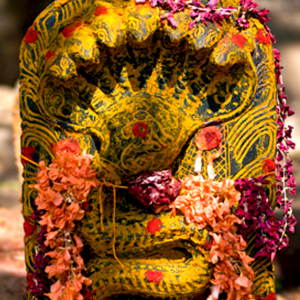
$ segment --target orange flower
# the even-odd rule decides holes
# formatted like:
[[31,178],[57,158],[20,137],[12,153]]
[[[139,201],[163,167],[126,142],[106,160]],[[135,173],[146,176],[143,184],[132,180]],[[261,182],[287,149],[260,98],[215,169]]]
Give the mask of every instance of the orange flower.
[[45,211],[39,222],[41,226],[47,226],[45,245],[52,249],[46,255],[52,258],[45,270],[49,278],[53,277],[59,280],[51,286],[50,293],[46,294],[50,299],[57,300],[79,300],[84,299],[80,292],[84,285],[90,285],[91,281],[80,273],[85,269],[84,262],[80,254],[83,248],[83,243],[77,235],[71,235],[75,228],[76,222],[83,219],[85,211],[82,209],[83,203],[87,201],[91,188],[98,186],[96,174],[91,165],[92,160],[92,156],[85,153],[79,156],[80,150],[79,142],[70,138],[61,141],[52,147],[55,157],[52,164],[47,168],[44,162],[39,163],[41,167],[37,176],[37,184],[33,186],[38,192],[35,202],[39,210]]
[[195,143],[199,151],[211,150],[217,147],[222,141],[222,135],[217,127],[213,126],[209,126],[202,129],[199,133],[195,141]]
[[[67,138],[63,140],[60,140],[57,144],[53,145],[52,146],[52,151],[55,156],[59,155],[59,153],[71,153],[75,155],[78,155],[80,152],[81,151],[80,146],[77,140],[72,138]],[[72,27],[76,28],[75,25],[76,23],[69,26],[70,28]],[[68,26],[64,28],[66,29]]]
[[45,294],[45,296],[47,296],[52,300],[61,300],[64,293],[64,287],[61,283],[59,279],[57,282],[52,285],[51,284],[50,293]]
[[[213,277],[210,282],[217,286],[211,291],[226,291],[228,300],[254,299],[251,291],[252,281],[254,277],[254,273],[249,264],[254,260],[245,254],[245,250],[247,245],[241,235],[237,234],[238,228],[236,225],[241,222],[238,217],[232,214],[233,207],[237,205],[240,198],[240,193],[234,188],[234,181],[230,179],[226,179],[221,182],[216,182],[209,178],[204,181],[201,176],[187,176],[182,183],[182,189],[180,194],[170,206],[172,209],[172,215],[175,215],[177,209],[181,211],[184,215],[187,223],[194,223],[200,229],[206,228],[210,229],[210,235],[212,239],[210,250],[210,261],[214,266]],[[209,299],[214,298],[212,293]]]

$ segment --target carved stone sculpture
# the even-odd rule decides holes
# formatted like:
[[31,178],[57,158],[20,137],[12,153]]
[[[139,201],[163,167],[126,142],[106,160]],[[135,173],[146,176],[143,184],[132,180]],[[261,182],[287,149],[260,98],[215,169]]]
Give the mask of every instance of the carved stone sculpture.
[[[169,8],[142,1],[121,1],[55,0],[36,20],[28,32],[21,47],[21,88],[22,148],[24,169],[23,200],[25,218],[32,229],[25,238],[26,248],[26,261],[29,274],[34,273],[39,230],[38,221],[33,220],[37,191],[33,188],[39,168],[31,162],[44,161],[47,167],[53,159],[53,146],[62,140],[70,138],[77,140],[81,149],[93,155],[92,167],[97,173],[99,188],[92,189],[84,218],[77,223],[76,233],[84,243],[83,256],[87,270],[84,275],[92,280],[85,299],[189,299],[204,299],[208,298],[213,266],[209,259],[211,237],[207,228],[200,230],[192,223],[188,224],[180,212],[173,216],[167,209],[155,214],[132,197],[125,187],[144,172],[171,170],[175,179],[183,180],[187,175],[194,175],[194,165],[198,150],[194,142],[201,130],[214,126],[222,135],[219,155],[212,163],[216,182],[228,178],[234,180],[264,175],[263,165],[267,159],[274,160],[276,152],[276,83],[274,59],[269,33],[257,16],[247,13],[248,29],[237,26],[239,1],[220,1],[212,11],[216,13],[220,7],[229,7],[230,16],[219,21],[202,19],[191,24],[195,18],[191,17],[192,5],[165,18]],[[258,257],[252,264],[255,275],[252,292],[256,299],[263,299],[275,292],[273,269],[270,259]],[[210,157],[218,151],[214,148],[202,153],[202,175],[207,179]],[[274,204],[276,198],[275,179],[271,177],[266,185],[268,198]],[[254,240],[252,235],[248,241],[248,253],[252,258],[258,250],[253,246]],[[208,1],[203,1],[203,7],[209,10]],[[28,299],[32,299],[32,291],[28,290]],[[39,294],[36,299],[47,299]]]

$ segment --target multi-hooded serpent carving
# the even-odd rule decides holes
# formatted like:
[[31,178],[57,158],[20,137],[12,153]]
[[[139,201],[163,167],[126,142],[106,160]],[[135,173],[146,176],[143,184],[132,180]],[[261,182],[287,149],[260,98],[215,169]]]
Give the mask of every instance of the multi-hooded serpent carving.
[[[264,26],[255,18],[251,19],[249,29],[239,30],[232,21],[224,21],[222,25],[197,23],[192,29],[188,28],[190,20],[189,11],[179,12],[174,16],[179,25],[173,28],[168,22],[160,23],[160,9],[150,7],[147,3],[138,5],[133,1],[112,1],[58,0],[48,7],[37,19],[21,48],[21,82],[22,146],[34,161],[51,162],[51,145],[70,135],[78,139],[82,148],[94,155],[93,166],[101,179],[116,185],[125,185],[143,172],[171,169],[176,178],[182,179],[193,171],[197,150],[193,142],[200,129],[210,125],[217,125],[223,135],[222,156],[213,163],[217,179],[256,177],[262,174],[262,163],[266,158],[274,159],[276,144],[276,85],[274,71],[272,48],[269,42],[260,42],[257,36],[265,32]],[[93,282],[91,289],[95,292],[95,299],[108,299],[124,294],[126,299],[148,297],[168,299],[190,299],[203,295],[208,288],[212,270],[208,261],[209,251],[205,246],[209,238],[206,230],[198,232],[194,225],[187,225],[181,215],[172,218],[169,211],[155,215],[141,207],[125,189],[117,191],[116,238],[116,252],[125,269],[114,259],[112,251],[113,234],[112,217],[113,212],[112,189],[104,186],[102,193],[104,212],[103,216],[105,232],[100,231],[99,191],[94,190],[90,198],[90,209],[77,229],[86,246],[87,275]],[[271,263],[265,259],[252,263],[256,274],[253,292],[259,300],[275,290]],[[24,217],[31,215],[36,192],[31,187],[38,169],[28,162],[24,164]],[[29,272],[33,270],[33,252],[37,241],[33,235],[26,240],[26,261]],[[144,274],[149,270],[160,271],[165,275],[160,283],[147,281]],[[152,221],[159,220],[157,230],[151,233],[148,229]],[[221,4],[236,6],[238,1],[228,1]],[[271,188],[268,196],[274,200],[275,190]],[[206,171],[206,155],[204,154],[204,176]]]

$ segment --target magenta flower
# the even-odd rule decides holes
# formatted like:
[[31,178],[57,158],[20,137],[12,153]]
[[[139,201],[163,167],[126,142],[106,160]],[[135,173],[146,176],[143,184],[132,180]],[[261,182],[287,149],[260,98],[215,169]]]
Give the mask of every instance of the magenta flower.
[[[33,255],[34,262],[33,266],[34,270],[32,273],[28,271],[27,278],[27,290],[37,299],[44,299],[44,294],[49,291],[50,287],[50,282],[48,276],[45,272],[45,268],[49,263],[51,259],[45,254],[48,250],[44,243],[46,239],[45,235],[47,231],[44,225],[36,234],[39,245],[36,249],[36,251]],[[42,212],[38,210],[35,210],[31,217],[37,219],[42,215]]]
[[291,206],[293,200],[283,201],[281,196],[277,200],[277,206],[283,209],[284,217],[283,219],[276,219],[270,202],[264,188],[268,181],[264,179],[264,176],[256,178],[238,179],[235,183],[236,189],[241,192],[241,200],[235,214],[242,221],[240,225],[240,232],[246,241],[250,234],[255,233],[256,238],[255,243],[255,247],[257,251],[254,257],[269,257],[273,260],[277,251],[288,247],[289,239],[286,232],[293,233],[296,224],[296,220],[292,213]]
[[150,208],[156,213],[160,212],[160,211],[169,209],[169,204],[175,200],[179,193],[182,185],[180,180],[172,177],[172,172],[168,170],[163,171],[145,172],[139,176],[135,181],[129,182],[128,187],[129,193],[142,204],[145,208]]

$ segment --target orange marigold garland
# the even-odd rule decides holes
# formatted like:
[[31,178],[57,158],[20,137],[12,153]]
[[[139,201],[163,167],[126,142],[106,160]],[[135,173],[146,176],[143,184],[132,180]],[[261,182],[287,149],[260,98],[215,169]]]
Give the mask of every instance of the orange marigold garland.
[[50,292],[45,294],[52,300],[83,300],[84,298],[81,292],[84,285],[87,286],[91,285],[91,280],[85,277],[82,273],[85,269],[84,262],[80,254],[83,248],[83,244],[79,236],[74,233],[76,222],[82,220],[85,212],[82,208],[83,204],[87,201],[91,188],[98,186],[96,173],[92,168],[91,164],[93,156],[85,153],[85,151],[80,155],[81,150],[77,141],[70,138],[60,141],[51,148],[55,157],[52,163],[47,167],[44,162],[40,162],[40,169],[37,176],[37,183],[33,187],[38,191],[38,195],[35,201],[38,210],[44,212],[41,217],[39,224],[46,228],[45,240],[44,244],[50,249],[46,254],[51,259],[45,270],[49,278],[55,278],[56,282],[50,287]]
[[[218,299],[221,292],[227,292],[227,300],[246,300],[255,299],[251,291],[252,284],[254,277],[254,273],[249,264],[254,260],[245,253],[247,244],[243,238],[238,232],[238,226],[241,222],[238,217],[232,214],[232,209],[238,205],[240,198],[240,193],[235,189],[233,180],[229,179],[225,179],[221,182],[214,181],[214,175],[212,163],[215,158],[219,157],[221,149],[221,134],[217,127],[211,126],[200,132],[196,140],[196,145],[198,149],[198,156],[195,163],[196,176],[189,175],[183,180],[181,193],[170,206],[173,209],[171,214],[176,215],[176,209],[181,211],[185,216],[187,223],[194,223],[199,230],[206,228],[208,229],[212,238],[212,244],[210,252],[210,261],[214,266],[211,293],[207,300],[211,300]],[[201,161],[202,151],[214,148],[220,146],[216,155],[211,155],[208,161],[208,178],[204,180],[201,174]],[[213,147],[208,147],[209,143]]]

